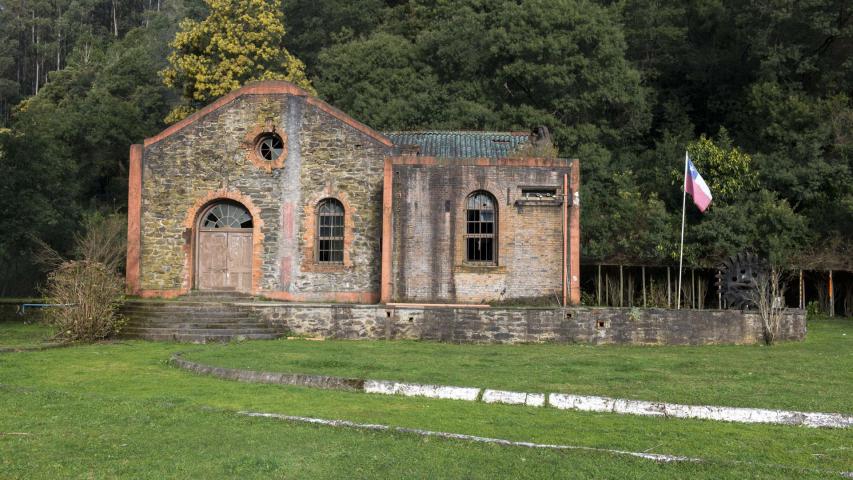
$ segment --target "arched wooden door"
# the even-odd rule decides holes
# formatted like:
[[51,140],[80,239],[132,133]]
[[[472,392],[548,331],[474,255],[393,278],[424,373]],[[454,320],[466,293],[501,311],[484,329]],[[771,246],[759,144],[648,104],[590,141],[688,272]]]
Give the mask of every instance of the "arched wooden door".
[[201,290],[234,290],[244,292],[251,292],[252,268],[252,217],[246,208],[235,202],[220,202],[212,205],[205,210],[200,218],[197,239],[197,252],[196,262],[197,268],[196,287]]

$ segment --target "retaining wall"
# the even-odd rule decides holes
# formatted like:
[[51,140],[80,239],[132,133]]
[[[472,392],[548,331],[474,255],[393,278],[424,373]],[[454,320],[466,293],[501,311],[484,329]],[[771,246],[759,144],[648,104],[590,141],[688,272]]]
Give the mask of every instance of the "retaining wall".
[[[675,345],[732,344],[750,344],[763,342],[761,322],[757,314],[730,310],[688,310],[607,308],[494,308],[406,307],[379,305],[305,304],[261,302],[247,304],[273,325],[297,335],[344,339],[410,339],[468,343],[527,343],[550,342],[608,344]],[[806,319],[804,310],[791,310],[786,313],[777,340],[802,341],[806,334]]]

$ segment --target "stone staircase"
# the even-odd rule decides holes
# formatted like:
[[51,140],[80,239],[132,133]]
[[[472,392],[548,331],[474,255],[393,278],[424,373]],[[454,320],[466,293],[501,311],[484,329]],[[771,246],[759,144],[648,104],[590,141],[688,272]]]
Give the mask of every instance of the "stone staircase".
[[251,302],[254,298],[248,295],[232,292],[203,291],[192,293],[174,300],[131,300],[126,302],[120,311],[127,319],[127,323],[121,332],[121,337],[198,343],[219,342],[226,342],[236,339],[273,339],[282,336],[281,332],[252,312],[251,307],[235,305],[235,302]]

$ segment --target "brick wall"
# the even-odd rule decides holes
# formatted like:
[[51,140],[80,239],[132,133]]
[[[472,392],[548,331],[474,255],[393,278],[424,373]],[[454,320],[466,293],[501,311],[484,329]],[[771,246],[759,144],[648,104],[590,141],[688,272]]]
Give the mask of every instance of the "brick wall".
[[[522,199],[522,187],[551,187],[559,196],[563,192],[564,174],[570,174],[571,164],[568,160],[520,159],[487,160],[483,159],[436,159],[425,157],[399,157],[391,167],[393,205],[391,216],[392,259],[390,300],[470,302],[539,297],[561,298],[563,285],[563,228],[565,211],[560,196],[556,201],[526,202]],[[479,189],[489,192],[497,202],[497,265],[485,266],[467,263],[465,257],[465,209],[468,196]]]
[[[428,157],[410,157],[387,169],[395,149],[390,140],[287,82],[261,82],[238,89],[130,150],[127,281],[130,294],[173,297],[195,288],[196,240],[199,214],[212,203],[226,198],[243,204],[253,216],[252,271],[251,292],[278,300],[301,301],[377,302],[382,290],[385,300],[481,302],[485,300],[565,296],[564,274],[577,268],[578,207],[559,203],[518,205],[522,186],[549,186],[560,196],[567,187],[577,191],[577,161],[537,158],[436,160]],[[497,264],[492,267],[465,263],[465,201],[474,190],[487,190],[497,199]],[[326,196],[339,200],[345,207],[344,261],[339,265],[320,264],[315,260],[316,204]],[[266,162],[254,153],[253,138],[272,129],[286,142],[283,161]],[[568,269],[563,247],[568,239],[573,248]],[[580,299],[576,283],[569,288],[572,301]]]
[[[533,343],[544,342],[610,344],[663,345],[751,344],[763,342],[762,328],[757,314],[730,310],[690,310],[591,308],[550,309],[534,308],[390,308],[380,305],[323,305],[255,303],[253,309],[273,324],[295,334],[327,338],[356,339],[411,339],[469,343]],[[806,318],[803,310],[790,310],[785,316],[779,337],[781,341],[802,341],[806,334]]]
[[[217,198],[231,198],[247,206],[254,217],[255,233],[253,292],[275,298],[302,300],[375,301],[379,298],[381,203],[384,157],[390,153],[390,142],[327,105],[282,82],[266,82],[225,97],[207,110],[147,141],[140,156],[138,274],[128,281],[134,294],[172,296],[193,289],[195,228],[200,210]],[[328,196],[338,198],[346,205],[347,263],[329,269],[316,268],[313,247],[315,224],[313,213],[316,202]],[[286,141],[287,153],[283,164],[263,169],[247,150],[247,137],[272,124]]]

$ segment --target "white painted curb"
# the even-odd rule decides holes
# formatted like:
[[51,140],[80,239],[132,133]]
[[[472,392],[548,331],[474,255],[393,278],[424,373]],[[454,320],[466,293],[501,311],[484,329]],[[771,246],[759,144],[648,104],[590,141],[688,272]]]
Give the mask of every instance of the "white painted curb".
[[524,405],[536,407],[541,407],[545,405],[545,394],[539,393],[531,393],[506,391],[486,389],[483,394],[482,401],[486,403],[498,403],[518,405]]
[[377,380],[366,380],[364,383],[364,391],[368,393],[373,393],[391,395],[397,394],[405,396],[419,396],[431,398],[476,401],[480,392],[479,388],[456,387],[448,386],[416,384],[403,383]]
[[650,416],[658,416],[749,423],[767,423],[813,427],[824,427],[845,428],[853,425],[853,417],[835,413],[824,413],[713,406],[699,406],[635,400],[617,399],[606,397],[563,394],[549,394],[549,405],[559,409],[569,409],[581,411],[614,413]]
[[[547,395],[549,405],[557,409],[596,412],[748,423],[763,423],[820,428],[844,428],[853,427],[853,415],[834,413],[806,412],[766,409],[680,404],[611,398],[607,397],[552,393]],[[180,367],[194,372],[245,381],[302,385],[311,387],[363,391],[368,393],[469,401],[481,400],[485,403],[496,403],[542,407],[546,405],[546,394],[463,387],[407,383],[378,380],[367,380],[297,374],[257,372],[206,366],[181,359],[179,354],[174,354],[170,360]]]

